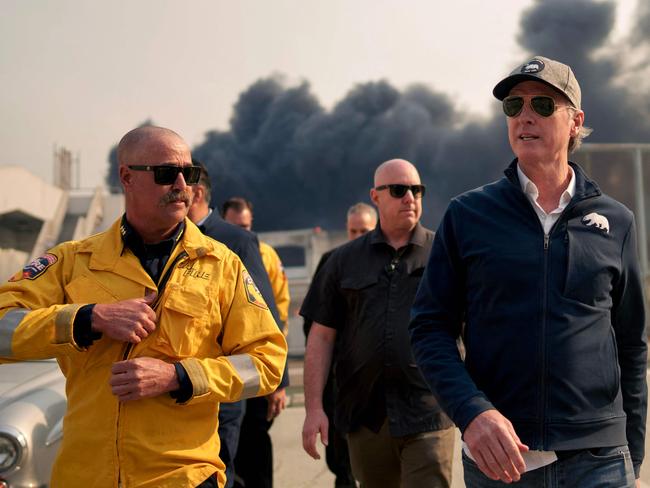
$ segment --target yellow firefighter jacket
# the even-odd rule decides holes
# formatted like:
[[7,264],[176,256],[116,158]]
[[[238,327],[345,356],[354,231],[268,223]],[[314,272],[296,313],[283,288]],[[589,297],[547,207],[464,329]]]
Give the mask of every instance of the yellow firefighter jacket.
[[[52,473],[52,486],[60,488],[195,487],[216,471],[220,487],[225,483],[224,464],[219,460],[218,417],[219,403],[272,393],[279,384],[286,359],[287,345],[271,314],[238,257],[221,244],[204,235],[186,218],[186,228],[165,269],[173,268],[164,289],[160,290],[121,239],[119,220],[107,231],[81,241],[63,243],[31,263],[0,288],[0,355],[7,361],[56,357],[65,376],[68,407],[64,422],[63,441]],[[193,395],[185,404],[179,404],[167,394],[120,404],[112,394],[109,381],[112,364],[123,359],[127,345],[104,336],[85,350],[73,341],[73,322],[78,309],[85,304],[112,302],[144,296],[150,290],[157,290],[162,297],[156,309],[157,329],[144,340],[130,349],[128,358],[147,356],[170,362],[181,362],[193,384]]]
[[278,311],[279,318],[283,325],[284,334],[288,335],[288,318],[290,301],[289,284],[281,261],[277,253],[273,247],[266,243],[260,241],[259,246],[264,267],[267,272],[272,288]]

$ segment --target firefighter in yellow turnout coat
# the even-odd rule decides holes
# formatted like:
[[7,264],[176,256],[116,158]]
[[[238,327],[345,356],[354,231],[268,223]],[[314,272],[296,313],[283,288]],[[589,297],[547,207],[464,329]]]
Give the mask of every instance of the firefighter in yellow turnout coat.
[[285,335],[288,335],[288,319],[290,300],[289,284],[281,261],[275,249],[267,243],[260,241],[259,246],[261,256],[266,271],[269,276],[280,320],[282,322]]
[[[55,357],[66,377],[67,408],[62,445],[52,474],[53,487],[197,487],[216,472],[220,487],[225,483],[224,467],[217,455],[219,448],[217,425],[219,403],[271,393],[279,384],[286,359],[287,343],[238,257],[221,244],[203,235],[187,218],[178,227],[177,240],[157,283],[152,279],[122,237],[124,222],[117,221],[109,230],[82,241],[63,243],[26,267],[0,288],[0,354],[5,361]],[[115,340],[108,331],[86,348],[76,342],[75,318],[81,307],[90,304],[109,304],[146,296],[152,292],[158,293],[150,305],[155,313],[155,329],[148,334],[140,330],[141,338],[130,341]],[[134,393],[133,401],[120,397],[115,382],[116,366],[140,361],[148,367],[178,363],[186,373],[191,385],[190,395],[179,402],[168,393],[173,387],[150,386],[154,393]],[[147,390],[141,379],[135,379],[143,392]],[[140,372],[145,377],[148,370],[141,367]],[[182,183],[181,171],[176,179]]]

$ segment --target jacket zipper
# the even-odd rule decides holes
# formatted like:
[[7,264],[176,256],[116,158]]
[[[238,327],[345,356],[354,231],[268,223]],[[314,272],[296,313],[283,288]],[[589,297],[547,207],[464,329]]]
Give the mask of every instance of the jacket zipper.
[[541,349],[541,382],[540,389],[541,393],[540,404],[540,441],[542,450],[546,448],[545,430],[546,420],[546,379],[547,375],[546,368],[546,356],[547,358],[546,343],[547,313],[548,305],[548,277],[549,255],[551,236],[558,226],[563,223],[565,218],[574,207],[588,199],[598,195],[583,196],[577,200],[569,202],[549,231],[548,234],[544,233],[543,246],[543,291],[542,314]]
[[[151,306],[154,311],[160,303],[162,295],[172,273],[178,262],[182,259],[188,257],[187,251],[183,251],[178,254],[167,268],[157,285],[157,296]],[[118,488],[121,488],[121,471],[119,457],[119,450],[118,443],[121,408],[121,403],[118,402],[116,425],[116,450],[117,454]],[[127,360],[134,347],[134,343],[126,343],[122,356],[122,360]]]
[[[540,389],[541,393],[540,402],[540,442],[542,450],[546,449],[545,429],[546,421],[546,381],[547,377],[546,364],[547,353],[546,346],[547,313],[548,307],[548,274],[550,246],[551,236],[566,215],[569,210],[582,200],[582,199],[575,202],[571,202],[567,205],[551,228],[548,233],[544,233],[543,244],[543,294],[542,309],[541,352],[541,373]],[[544,230],[540,223],[543,233]]]
[[[188,257],[187,251],[183,251],[176,256],[163,275],[159,281],[157,285],[157,294],[156,298],[151,305],[151,307],[154,311],[160,303],[165,288],[168,281],[171,276],[173,270],[178,262],[182,259]],[[127,360],[134,346],[134,343],[127,343],[124,350],[122,360]]]
[[540,402],[540,415],[542,419],[540,423],[540,441],[543,450],[545,443],[545,422],[542,420],[545,418],[546,392],[546,336],[547,314],[548,290],[548,261],[550,242],[550,235],[552,229],[548,234],[544,233],[544,256],[543,261],[544,265],[543,276],[543,291],[542,314],[542,326],[540,342],[541,342],[541,382],[540,389],[541,393]]

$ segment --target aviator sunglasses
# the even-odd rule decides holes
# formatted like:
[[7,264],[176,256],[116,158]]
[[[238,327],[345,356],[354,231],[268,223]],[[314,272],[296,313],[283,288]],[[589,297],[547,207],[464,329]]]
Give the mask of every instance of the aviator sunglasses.
[[379,191],[387,189],[389,190],[390,194],[393,198],[403,198],[406,194],[409,189],[415,198],[422,198],[424,195],[426,190],[425,185],[419,184],[414,185],[392,184],[377,186],[375,190]]
[[[543,117],[549,117],[554,113],[557,107],[553,98],[549,96],[539,95],[541,96],[534,96],[530,98],[530,105],[534,112]],[[502,101],[503,111],[508,117],[515,117],[519,115],[524,107],[525,99],[521,96],[508,96]]]
[[164,165],[128,165],[128,168],[137,171],[153,171],[154,175],[154,182],[159,185],[169,185],[175,182],[179,173],[182,173],[186,184],[191,185],[197,184],[200,178],[200,166],[183,166],[166,164]]

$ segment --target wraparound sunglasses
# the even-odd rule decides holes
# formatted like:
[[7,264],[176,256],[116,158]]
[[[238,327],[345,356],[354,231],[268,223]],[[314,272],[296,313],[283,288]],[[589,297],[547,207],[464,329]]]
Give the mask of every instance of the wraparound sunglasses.
[[394,198],[403,198],[410,189],[415,199],[416,198],[422,198],[424,195],[426,190],[425,185],[419,184],[414,185],[392,184],[378,186],[374,189],[378,191],[389,189],[390,195]]
[[152,171],[154,174],[154,183],[161,185],[169,185],[175,182],[179,173],[182,173],[186,184],[191,185],[197,184],[200,178],[200,166],[183,166],[167,164],[161,165],[128,165],[128,168],[137,171]]

